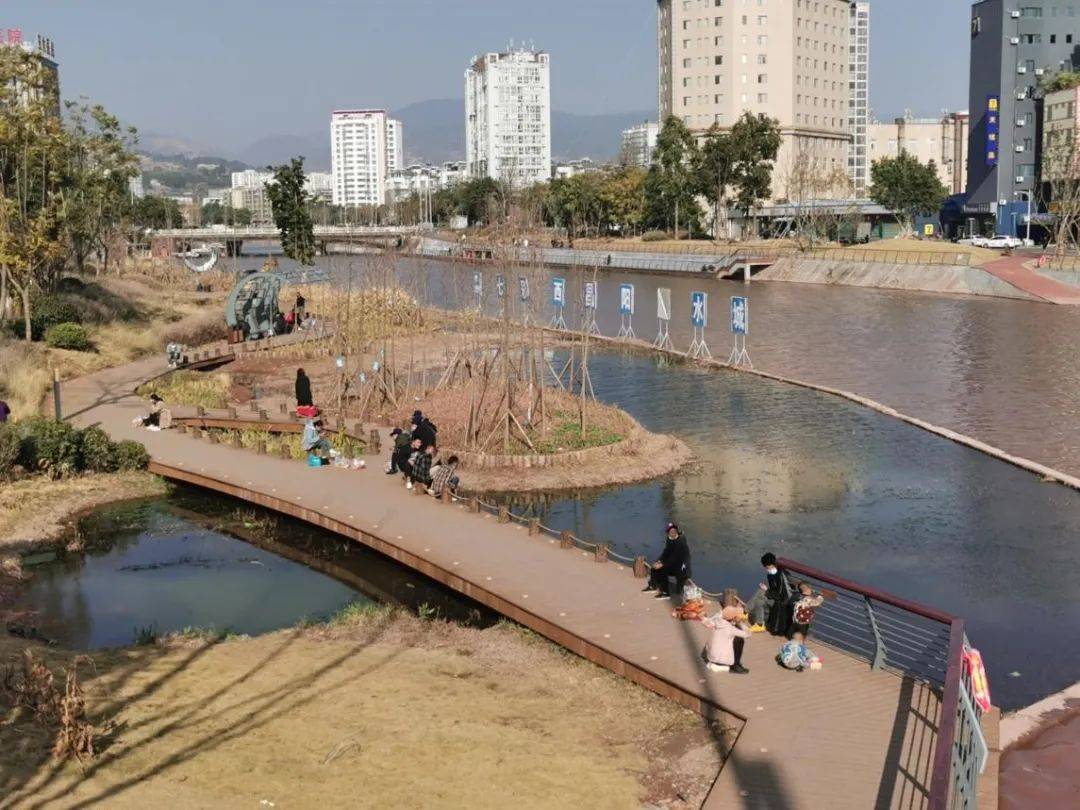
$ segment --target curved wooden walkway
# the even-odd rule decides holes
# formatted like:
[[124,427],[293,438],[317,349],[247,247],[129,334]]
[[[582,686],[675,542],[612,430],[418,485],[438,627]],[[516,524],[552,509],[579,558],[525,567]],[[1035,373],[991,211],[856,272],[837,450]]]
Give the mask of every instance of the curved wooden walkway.
[[825,670],[798,674],[780,670],[772,660],[780,642],[763,634],[748,641],[745,662],[752,672],[746,676],[707,673],[698,657],[706,635],[699,625],[674,621],[669,604],[646,597],[629,569],[614,563],[599,564],[580,551],[564,550],[546,536],[530,536],[525,528],[407,492],[396,477],[385,476],[377,463],[363,471],[317,468],[206,442],[173,431],[149,432],[130,423],[146,405],[131,393],[138,384],[167,370],[163,361],[150,359],[64,384],[64,416],[82,425],[99,424],[116,438],[134,438],[147,445],[155,472],[282,511],[361,542],[518,621],[576,653],[707,716],[719,717],[729,729],[716,743],[731,752],[705,805],[711,808],[925,808],[938,718],[939,695],[923,685],[871,667],[864,661],[825,648]]

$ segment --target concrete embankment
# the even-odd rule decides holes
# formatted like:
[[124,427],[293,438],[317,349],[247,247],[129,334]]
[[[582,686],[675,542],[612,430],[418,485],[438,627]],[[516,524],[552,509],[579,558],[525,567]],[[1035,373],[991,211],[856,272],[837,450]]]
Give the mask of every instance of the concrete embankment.
[[785,257],[756,275],[754,279],[803,283],[839,285],[952,294],[978,295],[1034,301],[1039,299],[977,267],[862,262]]

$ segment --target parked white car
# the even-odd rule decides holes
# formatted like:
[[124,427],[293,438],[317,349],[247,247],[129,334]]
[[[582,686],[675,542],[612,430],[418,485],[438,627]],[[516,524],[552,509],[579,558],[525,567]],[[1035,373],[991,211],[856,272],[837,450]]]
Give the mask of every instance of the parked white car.
[[976,244],[977,246],[995,249],[1005,249],[1022,247],[1024,244],[1024,240],[1016,237],[1005,235],[999,235],[987,238]]

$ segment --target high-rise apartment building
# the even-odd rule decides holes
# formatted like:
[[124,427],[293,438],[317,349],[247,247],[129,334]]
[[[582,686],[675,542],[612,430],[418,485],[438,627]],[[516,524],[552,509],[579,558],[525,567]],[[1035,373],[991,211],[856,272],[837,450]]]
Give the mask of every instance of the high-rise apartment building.
[[1022,216],[1026,214],[1028,196],[1036,193],[1038,170],[1036,89],[1042,79],[1062,70],[1080,69],[1080,0],[980,0],[971,6],[971,54],[969,96],[971,123],[968,168],[967,198],[963,210],[969,217],[994,221],[996,233],[1015,233]]
[[252,187],[261,187],[274,178],[273,172],[262,171],[251,169],[231,173],[231,188]]
[[868,129],[870,118],[869,91],[870,4],[859,0],[850,4],[849,15],[849,37],[848,118],[852,139],[848,155],[848,165],[853,195],[859,200],[867,196],[869,168],[868,139]]
[[702,134],[712,126],[729,127],[746,111],[777,119],[784,137],[773,181],[773,197],[788,197],[788,182],[796,160],[810,161],[824,174],[848,176],[848,150],[852,137],[849,119],[850,29],[850,0],[658,0],[659,105],[661,120],[678,115],[696,134]]
[[543,52],[512,49],[502,53],[490,53],[474,58],[466,73],[466,158],[469,178],[488,177],[520,187],[547,180],[551,173],[550,56]]
[[950,195],[961,194],[966,186],[969,132],[969,118],[967,112],[946,113],[940,117],[919,119],[906,115],[889,123],[871,123],[868,128],[867,163],[864,178],[865,188],[870,186],[869,166],[875,161],[887,157],[896,157],[903,151],[925,164],[933,160],[940,181],[949,191]]
[[646,168],[651,165],[653,153],[656,147],[659,131],[659,124],[655,122],[644,122],[623,131],[621,139],[620,160],[625,166],[637,166]]
[[399,171],[404,168],[404,142],[403,125],[401,121],[387,118],[386,126],[387,172]]
[[31,57],[44,71],[44,81],[41,86],[30,87],[21,85],[19,80],[16,80],[15,88],[21,99],[48,97],[55,115],[59,118],[61,110],[60,98],[59,69],[55,54],[55,47],[52,40],[40,35],[36,39],[34,43],[24,40],[22,30],[17,28],[0,29],[0,47],[17,48]]
[[386,200],[388,169],[388,118],[385,110],[340,110],[333,112],[331,122],[331,155],[333,182],[333,204],[345,206],[382,205]]

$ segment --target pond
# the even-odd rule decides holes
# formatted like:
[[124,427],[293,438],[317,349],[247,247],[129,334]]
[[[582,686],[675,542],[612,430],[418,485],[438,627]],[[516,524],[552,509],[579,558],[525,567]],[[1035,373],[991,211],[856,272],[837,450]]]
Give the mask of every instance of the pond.
[[655,358],[606,352],[596,356],[589,368],[597,396],[626,410],[651,430],[678,435],[695,451],[697,462],[670,477],[618,489],[513,502],[512,511],[539,515],[545,525],[609,544],[621,555],[657,555],[666,521],[677,521],[690,539],[695,579],[712,592],[731,586],[749,594],[761,577],[759,557],[768,551],[966,618],[970,638],[986,659],[997,704],[1007,709],[1023,705],[1080,680],[1080,597],[1080,557],[1074,544],[1080,533],[1080,494],[968,448],[838,398],[745,375],[705,371],[687,365],[659,365]]
[[431,581],[407,571],[385,557],[343,539],[252,507],[192,489],[181,489],[171,498],[124,503],[97,510],[79,522],[78,535],[87,546],[84,552],[63,554],[56,560],[27,568],[33,574],[12,611],[21,617],[12,623],[72,650],[91,650],[146,642],[159,635],[193,629],[217,633],[257,635],[306,622],[324,621],[352,603],[396,604],[423,613],[482,624],[491,622],[480,610]]

